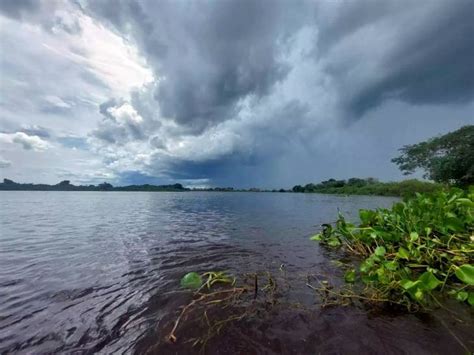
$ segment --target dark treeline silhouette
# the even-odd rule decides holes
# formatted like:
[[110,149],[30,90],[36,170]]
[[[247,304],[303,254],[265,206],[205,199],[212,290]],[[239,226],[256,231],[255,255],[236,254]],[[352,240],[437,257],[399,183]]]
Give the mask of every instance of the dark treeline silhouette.
[[0,183],[0,190],[47,191],[197,191],[220,192],[278,192],[313,193],[373,195],[392,196],[410,196],[416,193],[430,192],[442,188],[443,185],[414,179],[397,182],[381,182],[374,178],[353,178],[346,180],[340,180],[330,179],[316,184],[310,183],[303,186],[299,184],[288,190],[284,189],[275,189],[271,190],[256,188],[240,189],[229,187],[187,188],[178,183],[167,185],[152,185],[146,184],[142,185],[114,186],[106,182],[96,185],[73,185],[67,179],[55,185],[25,183],[17,183],[8,179],[4,179],[3,183]]
[[440,189],[443,185],[435,183],[413,179],[396,182],[381,182],[374,178],[368,178],[364,179],[358,178],[351,178],[347,180],[340,180],[330,179],[316,184],[310,183],[303,186],[297,185],[292,188],[292,192],[317,193],[340,194],[381,195],[386,196],[409,196],[417,193],[431,192]]
[[0,183],[0,190],[9,190],[44,191],[186,191],[190,190],[178,183],[169,185],[151,185],[147,184],[141,185],[132,185],[115,187],[109,183],[105,182],[97,185],[73,185],[67,179],[55,185],[25,183],[27,184],[19,183],[4,178],[3,183]]

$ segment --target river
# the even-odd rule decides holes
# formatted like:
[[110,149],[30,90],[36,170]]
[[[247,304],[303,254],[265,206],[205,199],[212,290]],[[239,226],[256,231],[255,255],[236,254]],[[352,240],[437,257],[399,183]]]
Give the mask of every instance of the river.
[[0,192],[0,352],[33,354],[46,353],[187,353],[195,350],[176,344],[162,344],[168,321],[175,317],[188,296],[179,289],[179,279],[189,271],[226,270],[237,276],[254,272],[284,272],[289,282],[282,298],[304,304],[304,309],[294,310],[281,306],[258,319],[232,323],[232,331],[224,331],[209,343],[203,352],[216,353],[363,353],[463,354],[459,341],[472,346],[469,329],[472,323],[459,323],[442,312],[420,315],[386,311],[374,311],[358,306],[320,308],[313,290],[306,286],[305,275],[312,273],[325,273],[335,280],[341,276],[333,262],[336,256],[308,239],[324,223],[336,221],[338,210],[356,221],[359,208],[389,207],[397,199],[384,197],[323,195],[319,194],[220,192],[16,192]]

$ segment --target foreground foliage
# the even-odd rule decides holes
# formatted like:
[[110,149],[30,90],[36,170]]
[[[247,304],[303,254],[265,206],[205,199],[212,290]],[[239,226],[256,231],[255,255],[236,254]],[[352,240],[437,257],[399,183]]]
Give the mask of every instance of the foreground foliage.
[[417,194],[416,197],[396,204],[390,209],[360,210],[361,223],[357,225],[350,223],[340,214],[335,226],[325,225],[323,231],[311,238],[330,247],[342,247],[351,254],[356,254],[364,258],[359,265],[348,270],[345,275],[346,282],[351,283],[361,281],[365,288],[361,293],[370,294],[370,297],[403,305],[409,308],[425,308],[434,302],[439,303],[437,295],[450,295],[460,301],[474,306],[474,187],[468,192],[456,189],[447,192],[441,191],[430,194]]

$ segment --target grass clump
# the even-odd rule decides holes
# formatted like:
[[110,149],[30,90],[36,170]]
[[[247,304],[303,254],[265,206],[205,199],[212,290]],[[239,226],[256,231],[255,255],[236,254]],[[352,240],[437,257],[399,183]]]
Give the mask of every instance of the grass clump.
[[331,248],[343,248],[351,254],[355,254],[363,258],[359,265],[350,268],[345,275],[345,281],[349,283],[362,282],[365,286],[363,293],[370,294],[372,298],[400,304],[412,309],[426,308],[434,302],[439,304],[438,295],[449,295],[474,307],[474,187],[468,191],[455,189],[427,194],[418,194],[414,197],[395,204],[391,209],[360,210],[359,216],[361,222],[357,225],[349,223],[341,214],[334,226],[326,224],[321,232],[311,238]]

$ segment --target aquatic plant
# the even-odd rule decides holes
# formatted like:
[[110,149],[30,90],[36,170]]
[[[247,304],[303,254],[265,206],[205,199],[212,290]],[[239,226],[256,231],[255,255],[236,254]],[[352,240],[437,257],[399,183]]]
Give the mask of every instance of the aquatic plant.
[[183,288],[194,289],[198,289],[202,286],[203,280],[202,282],[202,278],[198,273],[194,272],[190,272],[183,276],[180,283]]
[[348,222],[341,214],[335,225],[323,224],[323,230],[311,238],[330,248],[342,248],[349,253],[361,256],[362,260],[359,265],[351,267],[345,274],[345,282],[352,283],[360,281],[365,287],[361,294],[370,294],[372,298],[403,305],[409,308],[425,308],[434,302],[439,304],[438,295],[449,295],[474,307],[474,187],[469,191],[455,189],[427,194],[418,194],[413,198],[397,203],[391,209],[359,210],[360,224],[356,225]]
[[[189,327],[201,330],[193,337],[184,332],[182,343],[191,343],[193,347],[199,345],[203,350],[209,340],[220,333],[224,328],[234,322],[244,320],[271,308],[276,303],[276,296],[277,283],[273,276],[268,272],[241,275],[239,285],[236,285],[236,278],[223,271],[211,271],[200,274],[194,272],[186,274],[181,280],[181,286],[194,290],[192,297],[188,303],[182,307],[176,318],[170,325],[170,330],[166,337],[167,342],[176,343],[178,340],[178,330],[182,328],[189,329]],[[261,284],[259,288],[259,279]]]
[[[233,286],[235,283],[235,278],[222,271],[208,271],[210,272],[205,272],[200,275],[196,272],[191,272],[184,275],[180,281],[180,285],[184,288],[201,290],[205,286],[209,289],[216,283],[226,284],[230,284]],[[203,278],[207,280],[203,283]]]

